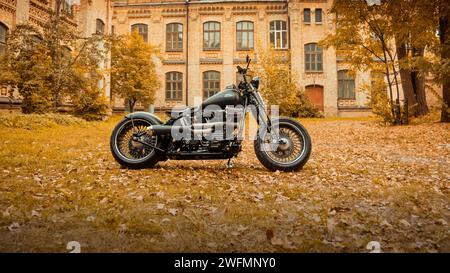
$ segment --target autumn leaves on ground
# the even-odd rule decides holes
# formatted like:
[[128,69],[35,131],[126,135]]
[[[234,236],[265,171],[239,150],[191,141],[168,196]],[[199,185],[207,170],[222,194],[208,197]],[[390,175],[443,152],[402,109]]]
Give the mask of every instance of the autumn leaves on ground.
[[121,168],[115,163],[110,153],[108,143],[111,130],[121,117],[114,117],[106,122],[78,122],[53,126],[46,124],[25,129],[12,127],[28,127],[13,119],[8,126],[0,125],[0,252],[67,252],[66,246],[69,241],[80,241],[82,252],[276,252],[368,252],[366,246],[371,241],[379,241],[383,252],[450,252],[449,230],[450,202],[450,125],[430,122],[407,126],[384,126],[372,119],[358,120],[325,119],[302,121],[310,132],[313,142],[313,150],[310,160],[303,170],[295,173],[268,172],[257,160],[250,142],[245,143],[243,152],[238,158],[233,169],[226,169],[226,161],[167,161],[159,164],[156,169],[130,170]]

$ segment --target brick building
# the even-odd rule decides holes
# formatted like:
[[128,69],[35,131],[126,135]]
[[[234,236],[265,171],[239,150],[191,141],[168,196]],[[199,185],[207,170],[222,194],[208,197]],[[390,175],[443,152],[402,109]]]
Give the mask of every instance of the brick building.
[[[345,116],[366,115],[371,112],[366,106],[367,94],[359,89],[366,83],[371,83],[367,73],[357,73],[355,78],[351,77],[337,56],[334,49],[322,49],[317,43],[333,30],[332,16],[328,12],[332,4],[332,0],[269,0],[257,1],[237,0],[233,1],[221,0],[171,0],[167,1],[153,0],[79,0],[80,4],[69,8],[73,14],[73,25],[86,35],[94,33],[99,24],[103,24],[106,33],[125,34],[136,29],[145,40],[161,48],[162,54],[157,64],[162,84],[155,101],[155,109],[160,110],[170,108],[177,105],[194,105],[194,98],[204,98],[217,92],[226,86],[236,82],[236,66],[243,63],[247,54],[257,60],[257,51],[266,50],[271,45],[276,48],[281,59],[291,58],[292,68],[298,75],[299,82],[313,102],[328,116]],[[3,44],[2,34],[19,22],[27,20],[33,23],[39,24],[39,19],[44,18],[45,10],[50,9],[54,3],[50,0],[0,0],[0,51]],[[117,109],[123,109],[123,101],[114,99],[113,105]],[[109,78],[105,83],[105,91],[109,96]]]

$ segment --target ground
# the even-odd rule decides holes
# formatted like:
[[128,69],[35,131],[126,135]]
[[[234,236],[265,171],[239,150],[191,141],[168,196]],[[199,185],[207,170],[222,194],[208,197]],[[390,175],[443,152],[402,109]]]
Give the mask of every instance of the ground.
[[245,143],[243,153],[236,159],[234,169],[226,169],[226,161],[165,161],[153,169],[137,170],[122,169],[113,159],[109,150],[109,135],[119,118],[114,116],[110,121],[27,129],[0,127],[0,252],[69,252],[66,248],[68,241],[80,242],[82,252],[278,252],[368,252],[368,242],[377,241],[384,252],[449,252],[450,180],[450,125],[430,122],[406,126],[385,126],[374,120],[343,119],[301,120],[312,136],[313,151],[309,161],[302,170],[294,173],[268,172],[256,159],[250,142]]

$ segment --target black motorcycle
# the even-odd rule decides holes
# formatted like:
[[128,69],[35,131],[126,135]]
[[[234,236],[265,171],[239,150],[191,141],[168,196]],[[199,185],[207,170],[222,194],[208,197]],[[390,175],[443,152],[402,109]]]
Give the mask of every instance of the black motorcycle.
[[232,167],[231,160],[241,151],[244,131],[246,114],[251,111],[258,124],[258,131],[254,139],[254,150],[257,157],[262,164],[270,170],[293,171],[300,169],[307,161],[311,152],[311,139],[306,129],[298,122],[289,118],[283,118],[271,119],[259,91],[259,77],[254,77],[249,83],[247,79],[247,73],[251,60],[247,55],[247,68],[237,67],[238,71],[242,76],[242,80],[238,86],[232,85],[205,100],[200,106],[177,110],[173,110],[167,113],[172,117],[164,123],[156,116],[147,112],[136,112],[128,114],[114,129],[110,141],[110,147],[113,155],[117,162],[126,167],[136,169],[154,166],[157,162],[169,159],[184,160],[228,159],[228,167]]

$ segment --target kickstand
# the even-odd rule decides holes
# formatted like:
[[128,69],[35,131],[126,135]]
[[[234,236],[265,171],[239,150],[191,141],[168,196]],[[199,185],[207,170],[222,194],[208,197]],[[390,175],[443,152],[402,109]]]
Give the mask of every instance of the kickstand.
[[226,167],[227,165],[227,169],[229,169],[233,168],[233,164],[231,160],[231,158],[229,158]]

